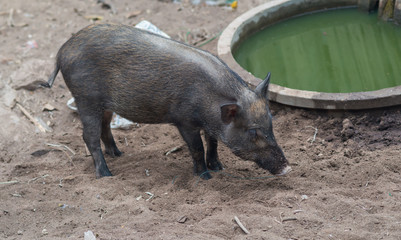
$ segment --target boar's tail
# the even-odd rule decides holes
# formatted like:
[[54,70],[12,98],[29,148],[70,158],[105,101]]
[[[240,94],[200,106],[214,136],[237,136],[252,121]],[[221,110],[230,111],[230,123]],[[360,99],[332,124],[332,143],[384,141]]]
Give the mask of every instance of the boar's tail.
[[48,88],[51,88],[58,73],[60,69],[59,63],[58,65],[56,62],[56,66],[54,70],[50,76],[48,80],[48,82],[41,83],[41,86]]

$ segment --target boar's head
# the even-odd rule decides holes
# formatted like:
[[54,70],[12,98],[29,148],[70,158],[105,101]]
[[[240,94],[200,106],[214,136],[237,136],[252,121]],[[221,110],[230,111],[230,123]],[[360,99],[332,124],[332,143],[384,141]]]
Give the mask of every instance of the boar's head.
[[224,131],[221,137],[222,141],[232,150],[234,154],[245,160],[250,160],[256,162],[261,168],[266,169],[273,174],[278,175],[283,175],[291,170],[285,157],[283,152],[276,142],[273,131],[272,118],[268,105],[267,93],[270,79],[270,72],[262,83],[258,85],[254,91],[248,90],[234,103],[228,103],[221,106],[221,119],[225,125]]

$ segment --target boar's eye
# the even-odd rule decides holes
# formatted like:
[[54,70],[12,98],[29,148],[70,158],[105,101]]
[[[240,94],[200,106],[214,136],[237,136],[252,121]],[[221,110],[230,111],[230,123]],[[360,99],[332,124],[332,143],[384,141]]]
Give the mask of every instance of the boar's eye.
[[250,138],[252,141],[255,141],[257,137],[257,130],[255,129],[250,129],[248,130]]

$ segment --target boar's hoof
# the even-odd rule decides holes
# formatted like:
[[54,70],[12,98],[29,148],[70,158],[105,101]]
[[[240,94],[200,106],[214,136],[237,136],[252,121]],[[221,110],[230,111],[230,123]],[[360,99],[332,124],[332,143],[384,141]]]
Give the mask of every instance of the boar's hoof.
[[212,162],[207,162],[207,167],[208,169],[217,171],[219,170],[223,170],[223,167],[220,161],[214,161]]
[[123,152],[122,152],[117,149],[113,150],[106,150],[105,153],[110,156],[114,158],[114,157],[118,157],[122,156]]
[[103,177],[112,176],[113,176],[107,167],[106,167],[102,169],[97,169],[96,174],[96,178],[98,179]]
[[211,174],[207,171],[203,172],[196,175],[199,175],[199,177],[205,180],[208,180],[212,178]]

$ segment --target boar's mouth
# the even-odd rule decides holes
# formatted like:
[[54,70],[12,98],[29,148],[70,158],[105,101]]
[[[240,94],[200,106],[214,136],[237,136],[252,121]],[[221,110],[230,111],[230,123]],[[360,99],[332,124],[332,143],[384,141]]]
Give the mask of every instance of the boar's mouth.
[[276,146],[274,147],[269,148],[268,154],[264,158],[258,159],[255,161],[258,165],[260,167],[267,170],[271,173],[275,175],[283,175],[289,171],[291,170],[288,166],[288,162],[284,155],[284,154],[279,146]]

